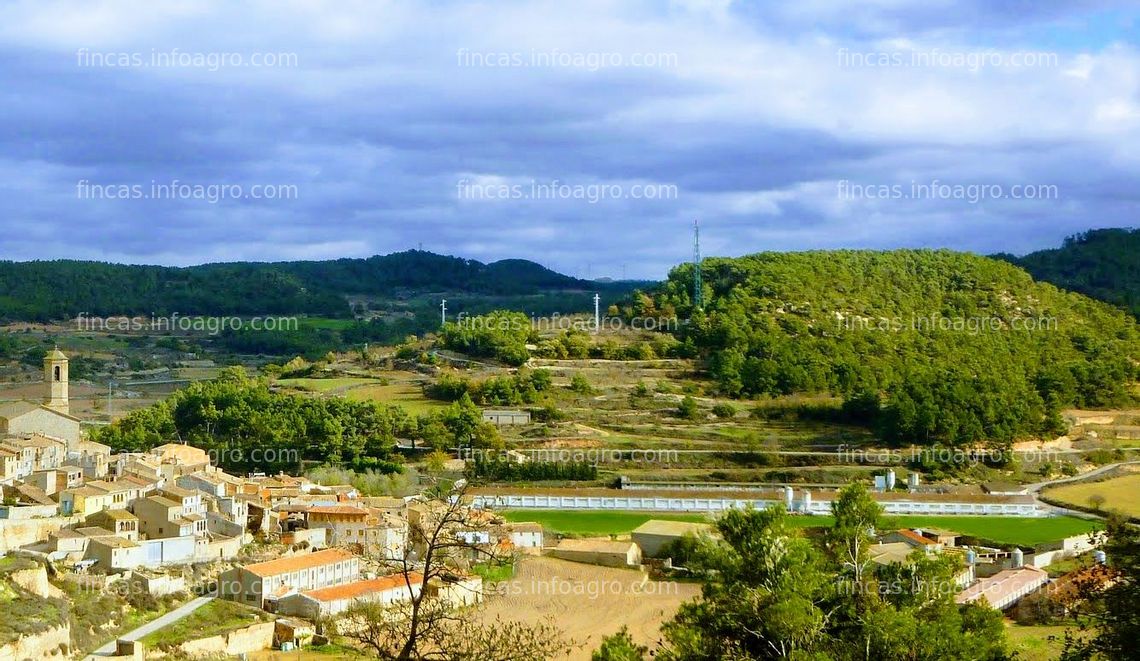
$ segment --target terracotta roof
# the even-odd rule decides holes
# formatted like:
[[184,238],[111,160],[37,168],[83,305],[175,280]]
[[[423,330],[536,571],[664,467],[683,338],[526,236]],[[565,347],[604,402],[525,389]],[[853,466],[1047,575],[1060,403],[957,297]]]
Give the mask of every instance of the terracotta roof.
[[411,586],[422,585],[423,577],[420,572],[409,572],[407,578],[401,573],[329,587],[306,591],[302,594],[315,600],[325,602],[357,598],[361,596],[393,589],[405,588],[410,581]]
[[915,543],[925,545],[937,545],[938,542],[931,540],[912,530],[908,529],[899,529],[896,533],[908,540]]
[[341,549],[328,549],[299,556],[277,559],[245,566],[244,569],[256,575],[263,577],[276,575],[325,565],[353,558],[353,554]]

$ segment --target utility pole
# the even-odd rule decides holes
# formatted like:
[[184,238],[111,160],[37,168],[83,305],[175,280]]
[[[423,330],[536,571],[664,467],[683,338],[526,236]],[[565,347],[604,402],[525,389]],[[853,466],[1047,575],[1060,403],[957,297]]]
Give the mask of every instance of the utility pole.
[[441,325],[446,325],[446,310],[447,312],[446,303],[446,299],[441,299],[440,310],[441,308]]
[[703,289],[701,271],[701,257],[699,239],[699,220],[694,220],[693,228],[694,236],[694,258],[693,301],[694,309],[703,309]]
[[595,318],[595,334],[598,334],[600,331],[600,316],[599,307],[600,297],[596,292],[594,296]]

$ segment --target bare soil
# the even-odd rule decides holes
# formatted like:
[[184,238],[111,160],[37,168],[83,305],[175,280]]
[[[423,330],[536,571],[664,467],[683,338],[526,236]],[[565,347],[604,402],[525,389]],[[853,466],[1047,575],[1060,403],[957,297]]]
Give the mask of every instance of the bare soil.
[[698,584],[651,580],[641,571],[597,566],[546,557],[524,557],[520,562],[514,578],[507,582],[488,587],[488,596],[483,606],[484,615],[491,620],[497,618],[533,623],[550,621],[578,646],[563,659],[588,660],[592,651],[598,647],[603,637],[617,632],[623,625],[627,626],[634,640],[652,648],[660,638],[660,625],[672,617],[681,603],[697,596],[701,590]]

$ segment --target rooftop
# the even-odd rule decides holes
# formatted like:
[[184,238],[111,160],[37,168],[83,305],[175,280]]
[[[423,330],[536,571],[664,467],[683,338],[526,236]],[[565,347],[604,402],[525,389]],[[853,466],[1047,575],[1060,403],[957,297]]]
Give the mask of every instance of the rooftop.
[[304,595],[318,601],[325,602],[357,598],[361,596],[378,592],[406,587],[409,583],[414,586],[423,584],[423,575],[418,572],[409,572],[407,578],[401,573],[329,587],[306,591]]
[[938,542],[930,539],[910,529],[900,529],[895,532],[906,540],[914,544],[925,546],[937,546]]
[[357,515],[365,516],[370,513],[364,508],[352,505],[316,505],[308,507],[307,511],[311,514],[334,514]]
[[92,515],[88,518],[99,516],[109,518],[116,521],[125,520],[138,520],[135,516],[129,512],[123,509],[105,509]]
[[1018,599],[1048,581],[1048,574],[1042,570],[1029,566],[1003,570],[992,576],[980,580],[956,595],[955,601],[960,604],[973,602],[984,597],[992,607],[1002,609],[1012,604]]
[[905,542],[892,542],[872,545],[868,550],[870,558],[874,563],[885,565],[896,563],[905,563],[913,549],[911,545]]
[[341,549],[328,549],[303,555],[277,559],[245,566],[244,569],[254,574],[262,577],[271,576],[316,567],[346,560],[356,557],[351,553]]

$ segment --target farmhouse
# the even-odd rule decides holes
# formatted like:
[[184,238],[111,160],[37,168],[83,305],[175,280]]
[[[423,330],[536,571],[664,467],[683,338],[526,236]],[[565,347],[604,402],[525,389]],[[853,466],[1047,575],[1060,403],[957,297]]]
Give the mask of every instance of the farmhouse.
[[686,535],[699,536],[712,533],[713,527],[708,524],[689,522],[651,519],[634,530],[631,534],[632,541],[638,545],[645,556],[650,557],[659,557],[672,544]]
[[282,558],[232,569],[222,573],[219,579],[219,593],[222,598],[264,608],[268,599],[274,601],[291,593],[338,585],[353,581],[360,575],[360,558],[342,549],[328,549],[304,555]]
[[564,539],[550,552],[553,556],[563,559],[578,562],[614,567],[635,567],[640,566],[642,559],[642,552],[639,546],[631,541],[619,541],[576,539]]
[[407,541],[407,526],[404,519],[387,515],[378,509],[358,507],[354,505],[310,506],[305,513],[309,529],[326,528],[328,544],[333,546],[352,544],[359,545],[364,553],[380,555],[387,559],[395,559],[403,557]]
[[508,539],[512,547],[524,553],[540,553],[543,546],[544,532],[541,524],[534,522],[507,522],[494,527],[491,531],[491,536],[501,542]]
[[942,544],[923,534],[923,530],[900,529],[898,530],[886,532],[879,536],[879,541],[885,543],[903,543],[907,544],[912,548],[919,548],[929,551],[942,551]]
[[279,600],[277,607],[278,613],[303,617],[310,619],[333,616],[342,612],[358,601],[378,602],[385,605],[400,601],[408,600],[419,594],[423,586],[423,575],[417,572],[409,572],[406,578],[402,573],[311,590],[289,595]]

